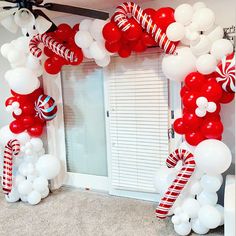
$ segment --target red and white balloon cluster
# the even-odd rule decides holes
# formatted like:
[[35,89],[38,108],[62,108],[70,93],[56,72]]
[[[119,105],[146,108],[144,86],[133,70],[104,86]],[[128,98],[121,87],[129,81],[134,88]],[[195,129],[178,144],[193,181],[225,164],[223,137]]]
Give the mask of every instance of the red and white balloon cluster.
[[[5,197],[8,202],[16,202],[20,200],[28,203],[32,205],[38,204],[43,198],[47,197],[49,193],[48,180],[55,178],[58,174],[60,170],[60,162],[54,157],[50,155],[45,155],[45,151],[43,147],[43,141],[39,138],[34,138],[25,132],[18,134],[17,135],[11,132],[8,126],[6,126],[0,129],[0,133],[1,137],[0,144],[1,149],[3,149],[5,144],[3,163],[3,177],[2,182],[6,196]],[[13,139],[13,142],[17,142],[19,151],[16,153],[10,153],[10,148],[14,149],[14,146],[9,146],[12,142]],[[12,159],[12,163],[9,163],[9,159]],[[10,165],[12,167],[9,169]]]

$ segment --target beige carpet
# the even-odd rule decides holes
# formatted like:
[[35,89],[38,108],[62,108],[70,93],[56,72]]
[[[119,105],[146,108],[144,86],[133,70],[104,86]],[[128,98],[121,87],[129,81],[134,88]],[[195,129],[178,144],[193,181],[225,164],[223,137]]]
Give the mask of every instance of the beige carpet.
[[[172,223],[168,220],[160,220],[156,219],[154,214],[155,204],[143,201],[121,198],[93,192],[67,188],[63,188],[55,192],[45,199],[38,206],[31,206],[22,202],[9,204],[5,200],[3,194],[0,195],[0,236],[80,236],[175,236]],[[223,235],[223,228],[210,232],[208,235],[214,236]]]

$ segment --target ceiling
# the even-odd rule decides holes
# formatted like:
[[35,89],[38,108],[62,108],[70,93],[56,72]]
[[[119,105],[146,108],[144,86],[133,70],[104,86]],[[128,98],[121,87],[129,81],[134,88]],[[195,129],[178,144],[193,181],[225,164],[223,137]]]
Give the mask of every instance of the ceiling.
[[[50,2],[62,4],[75,6],[79,7],[83,7],[92,9],[103,10],[108,10],[124,2],[124,0],[45,0],[44,3]],[[68,14],[57,12],[50,11],[44,10],[45,13],[51,18],[53,18],[61,16],[68,15]],[[0,7],[4,6],[8,6],[11,5],[10,3],[2,1],[0,1]],[[137,0],[134,2],[139,3],[141,3],[151,1],[149,0]]]

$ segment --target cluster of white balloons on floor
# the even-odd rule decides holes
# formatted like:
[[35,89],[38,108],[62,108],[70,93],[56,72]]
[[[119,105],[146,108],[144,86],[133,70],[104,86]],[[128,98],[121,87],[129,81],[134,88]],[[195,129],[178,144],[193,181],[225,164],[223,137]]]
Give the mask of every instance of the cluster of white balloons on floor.
[[80,30],[76,33],[75,38],[75,42],[77,46],[81,48],[83,53],[86,58],[90,59],[94,59],[97,65],[102,67],[106,67],[110,62],[110,57],[111,53],[106,50],[105,46],[105,42],[102,33],[103,28],[107,21],[100,20],[98,19],[93,20],[87,19],[85,19],[81,21],[79,28]]
[[[212,139],[208,139],[198,144],[195,148],[189,145],[185,142],[179,146],[181,148],[186,149],[194,154],[194,158],[196,163],[196,168],[188,183],[183,190],[169,213],[172,217],[172,221],[175,231],[180,235],[188,235],[192,230],[198,234],[206,234],[211,229],[217,228],[219,226],[224,224],[224,210],[221,205],[217,204],[218,200],[217,192],[220,188],[223,182],[223,178],[221,174],[227,170],[231,164],[232,158],[229,148],[221,141]],[[158,170],[155,176],[155,181],[154,181],[157,192],[163,195],[176,177],[179,169],[181,168],[181,163],[178,163],[177,167],[173,169],[165,167]]]
[[233,52],[233,45],[229,40],[223,39],[224,33],[222,27],[215,25],[215,13],[202,2],[197,2],[192,6],[188,4],[182,4],[175,9],[174,17],[176,22],[173,23],[168,26],[166,33],[169,39],[175,42],[180,41],[179,45],[177,48],[178,56],[172,55],[166,55],[163,60],[162,65],[162,69],[167,78],[177,81],[183,81],[184,79],[190,72],[197,71],[203,74],[209,74],[215,71],[217,65],[220,59]]
[[45,154],[45,151],[43,147],[43,141],[39,138],[33,138],[29,136],[27,132],[16,135],[11,132],[8,126],[4,126],[4,127],[0,129],[0,137],[1,135],[0,146],[2,153],[5,145],[10,139],[16,138],[20,142],[21,148],[20,154],[14,158],[13,171],[13,186],[11,192],[5,197],[8,202],[16,202],[20,200],[24,202],[28,202],[29,204],[34,205],[38,204],[42,199],[48,196],[49,192],[49,185],[48,181],[54,178],[59,174],[60,170],[60,161],[55,157],[51,155]]

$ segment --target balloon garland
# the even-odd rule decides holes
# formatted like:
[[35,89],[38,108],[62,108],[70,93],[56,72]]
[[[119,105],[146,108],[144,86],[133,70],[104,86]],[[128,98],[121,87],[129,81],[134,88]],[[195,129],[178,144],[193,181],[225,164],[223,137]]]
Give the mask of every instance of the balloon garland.
[[[223,30],[221,26],[215,26],[215,13],[202,2],[198,2],[193,5],[183,4],[174,9],[169,7],[164,7],[157,10],[149,8],[142,10],[136,3],[129,2],[119,5],[110,21],[84,19],[72,28],[66,24],[59,25],[56,31],[48,33],[38,31],[29,26],[21,30],[28,33],[29,37],[21,37],[8,44],[4,44],[1,48],[2,55],[10,62],[12,69],[5,73],[5,77],[11,89],[12,97],[8,98],[5,104],[7,110],[16,119],[7,127],[3,127],[0,132],[3,139],[1,144],[6,145],[8,141],[15,138],[19,140],[21,147],[20,156],[16,159],[20,162],[16,169],[11,192],[6,197],[7,201],[13,202],[18,200],[27,201],[32,204],[36,204],[48,194],[48,180],[54,178],[59,172],[60,166],[56,158],[49,155],[45,155],[41,139],[37,138],[42,134],[45,123],[56,117],[57,107],[53,98],[43,93],[38,79],[42,74],[42,67],[48,74],[55,74],[59,73],[63,65],[79,65],[84,58],[94,59],[98,66],[105,67],[109,65],[112,54],[116,53],[123,58],[129,57],[132,52],[141,53],[149,47],[158,46],[166,53],[162,62],[162,71],[168,79],[184,83],[180,92],[183,106],[183,115],[175,120],[173,125],[175,132],[184,136],[184,141],[174,153],[170,154],[166,161],[167,166],[157,171],[155,185],[158,191],[163,197],[157,209],[157,217],[164,218],[171,214],[175,231],[180,235],[188,235],[192,230],[198,234],[206,234],[209,230],[223,224],[223,207],[217,204],[218,197],[216,193],[222,184],[222,173],[229,168],[232,158],[229,148],[221,141],[224,128],[220,115],[222,105],[230,102],[234,99],[235,87],[235,56],[231,42],[223,37]],[[183,160],[183,166],[179,174],[175,166],[179,160]],[[43,51],[38,47],[38,43],[43,43]]]

